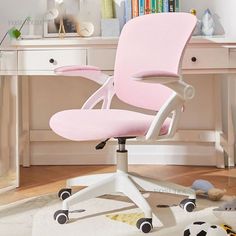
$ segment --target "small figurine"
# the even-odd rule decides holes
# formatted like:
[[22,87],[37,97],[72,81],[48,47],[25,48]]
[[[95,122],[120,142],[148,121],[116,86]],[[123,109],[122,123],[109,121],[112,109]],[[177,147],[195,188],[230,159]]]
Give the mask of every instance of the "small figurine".
[[200,179],[194,181],[191,188],[195,190],[197,195],[206,196],[211,200],[216,201],[220,200],[224,195],[226,191],[227,190],[222,190],[214,187],[209,181]]
[[215,23],[211,13],[209,9],[206,9],[204,13],[202,19],[202,25],[201,30],[203,35],[208,36],[212,36],[214,32],[215,28]]

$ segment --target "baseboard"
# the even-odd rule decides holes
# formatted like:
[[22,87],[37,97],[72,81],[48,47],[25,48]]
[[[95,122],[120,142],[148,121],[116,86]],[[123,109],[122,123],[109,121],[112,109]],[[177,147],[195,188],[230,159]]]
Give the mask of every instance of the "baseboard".
[[[215,151],[214,146],[184,145],[128,145],[129,155],[129,164],[149,164],[172,165],[194,165],[215,166],[216,164]],[[105,147],[105,149],[101,151],[97,151],[94,149],[94,145],[86,144],[76,148],[67,143],[66,146],[62,147],[62,142],[58,148],[52,147],[51,149],[47,146],[45,147],[41,146],[46,144],[35,144],[31,151],[31,165],[100,165],[115,164],[115,154],[116,146],[111,144]]]

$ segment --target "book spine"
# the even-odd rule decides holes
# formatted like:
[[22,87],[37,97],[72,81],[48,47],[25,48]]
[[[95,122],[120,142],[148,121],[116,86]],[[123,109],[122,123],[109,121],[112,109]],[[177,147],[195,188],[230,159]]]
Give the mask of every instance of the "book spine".
[[163,0],[157,0],[157,8],[159,13],[163,12]]
[[158,12],[157,7],[157,1],[155,0],[151,0],[151,5],[150,10],[151,8],[151,13],[157,13]]
[[131,18],[132,20],[132,5],[131,0],[125,0],[125,23],[129,21]]
[[169,12],[175,12],[175,0],[169,0]]
[[104,19],[108,18],[112,18],[114,17],[113,10],[113,0],[102,0],[102,18]]
[[181,11],[180,10],[179,0],[175,0],[175,11],[177,12]]
[[169,12],[169,0],[163,0],[163,12]]
[[151,6],[150,1],[152,0],[145,0],[145,14],[147,14],[151,13]]
[[132,0],[132,16],[133,18],[138,16],[139,14],[139,10],[138,1],[140,0]]
[[144,15],[145,13],[145,0],[139,0],[139,15]]

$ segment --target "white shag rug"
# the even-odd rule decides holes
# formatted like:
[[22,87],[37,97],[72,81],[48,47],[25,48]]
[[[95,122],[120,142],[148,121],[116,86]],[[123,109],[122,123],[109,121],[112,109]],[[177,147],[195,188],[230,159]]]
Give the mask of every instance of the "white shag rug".
[[[59,225],[53,218],[54,212],[61,209],[61,202],[55,195],[48,195],[24,200],[0,207],[0,235],[4,236],[79,236],[133,236],[144,235],[135,226],[119,221],[110,219],[112,215],[134,213],[142,212],[131,202],[125,197],[116,195],[110,196],[105,196],[78,203],[72,206],[70,210],[74,212],[69,214],[70,221],[64,225]],[[225,223],[214,215],[212,210],[222,204],[222,201],[215,202],[205,199],[197,199],[197,207],[194,212],[190,213],[184,212],[178,205],[183,198],[179,196],[168,195],[166,194],[153,193],[144,195],[151,206],[154,214],[153,223],[154,229],[148,235],[168,236],[173,235],[178,236],[182,236],[184,228],[189,224],[195,221],[205,221],[214,224],[220,224]],[[172,207],[157,207],[158,204],[168,205]],[[80,212],[79,209],[84,209],[84,212]],[[222,200],[228,200],[226,198]]]

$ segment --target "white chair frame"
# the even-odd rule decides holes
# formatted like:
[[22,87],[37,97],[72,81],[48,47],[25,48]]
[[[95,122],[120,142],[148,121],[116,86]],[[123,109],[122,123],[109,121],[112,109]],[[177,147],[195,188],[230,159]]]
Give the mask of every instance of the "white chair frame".
[[[117,171],[114,173],[90,175],[91,176],[81,176],[67,180],[67,188],[60,191],[58,196],[63,199],[62,210],[57,212],[57,214],[53,217],[60,223],[66,223],[69,219],[68,214],[69,208],[73,203],[86,200],[106,194],[118,192],[127,196],[144,212],[145,217],[138,226],[145,233],[145,227],[152,227],[152,212],[151,208],[146,200],[143,196],[140,190],[155,192],[161,192],[187,196],[188,198],[181,202],[181,206],[188,211],[192,211],[195,207],[195,200],[196,198],[195,191],[190,188],[181,186],[176,184],[152,179],[134,174],[128,172],[128,153],[125,148],[125,142],[119,139],[119,147],[117,151]],[[170,88],[174,91],[172,96],[166,102],[157,113],[145,137],[142,138],[146,140],[156,140],[170,138],[174,135],[182,110],[184,104],[187,99],[191,99],[194,95],[194,91],[193,87],[184,82],[181,77],[176,78],[152,77],[146,78],[130,78],[144,82],[160,83]],[[107,78],[100,88],[84,103],[82,109],[91,109],[101,101],[103,101],[102,108],[100,109],[109,109],[111,104],[112,99],[115,94],[113,78],[112,76],[107,76]],[[167,134],[162,136],[159,135],[162,126],[167,117],[171,117],[172,121]],[[89,186],[81,190],[71,195],[71,186]],[[86,78],[101,84],[106,75],[101,73],[102,80],[99,79],[95,80],[94,76]],[[58,219],[64,216],[62,220]],[[80,76],[79,72],[76,76]]]

